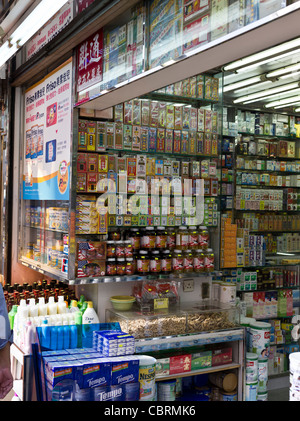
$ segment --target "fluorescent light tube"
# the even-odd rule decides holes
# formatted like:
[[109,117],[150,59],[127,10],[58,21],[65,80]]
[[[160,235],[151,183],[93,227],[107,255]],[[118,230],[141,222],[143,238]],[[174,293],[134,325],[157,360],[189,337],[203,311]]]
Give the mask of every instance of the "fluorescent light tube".
[[237,103],[244,102],[253,99],[263,97],[277,93],[282,92],[300,87],[298,82],[293,82],[295,83],[292,83],[273,88],[259,92],[245,96],[238,98],[232,102]]
[[299,102],[300,100],[300,96],[294,96],[296,97],[292,97],[276,101],[271,102],[266,104],[265,105],[266,108],[269,108],[277,106],[290,104]]
[[249,56],[231,63],[223,67],[225,71],[230,70],[234,70],[245,65],[259,61],[275,55],[279,53],[284,52],[289,49],[292,49],[300,46],[300,38],[299,38],[292,40],[263,51]]
[[256,76],[248,79],[247,79],[234,83],[224,86],[223,91],[226,92],[240,88],[254,83],[262,81],[260,76]]
[[300,101],[296,101],[298,102],[293,102],[277,106],[272,107],[275,109],[279,109],[293,105],[298,105],[300,102]]
[[296,108],[295,111],[296,112],[300,112],[300,108]]
[[299,70],[300,68],[300,63],[297,63],[295,64],[281,68],[278,69],[273,71],[266,74],[266,77],[270,78],[275,77],[291,72],[295,70]]
[[300,88],[299,88],[288,91],[279,93],[265,96],[266,97],[262,97],[250,100],[243,102],[243,104],[247,104],[259,101],[277,99],[285,99],[287,94],[296,94],[300,92]]

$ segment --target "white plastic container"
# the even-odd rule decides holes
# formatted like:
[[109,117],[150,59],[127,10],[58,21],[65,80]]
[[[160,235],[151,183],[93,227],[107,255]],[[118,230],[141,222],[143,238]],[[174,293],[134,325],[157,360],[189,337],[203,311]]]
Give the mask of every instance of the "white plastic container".
[[99,319],[97,314],[94,308],[93,307],[93,302],[91,301],[89,301],[87,305],[87,308],[84,313],[82,317],[82,324],[92,324],[99,323]]
[[66,303],[63,296],[58,296],[57,311],[58,314],[62,314],[67,312],[67,308]]
[[45,299],[44,297],[40,297],[39,299],[38,306],[38,315],[41,316],[46,316],[47,314],[47,305],[45,303]]
[[29,319],[26,323],[26,324],[24,332],[24,345],[23,349],[25,354],[31,354],[32,352],[32,345],[35,341],[35,329],[31,321]]
[[142,356],[138,356],[139,360],[139,372],[140,394],[140,401],[147,401],[152,400],[155,394],[155,381],[156,363],[156,359],[150,356],[144,355],[140,355]]
[[29,310],[29,315],[30,317],[34,317],[38,316],[38,305],[36,305],[35,300],[36,299],[32,298],[30,299],[29,300],[29,306],[28,304]]
[[57,314],[58,306],[58,305],[55,301],[54,297],[49,297],[48,303],[47,306],[47,314],[49,315],[53,315]]
[[268,377],[268,358],[259,358],[258,361],[258,392],[265,392],[267,391]]
[[254,353],[246,353],[246,382],[257,381],[258,379],[258,355]]
[[255,321],[250,324],[250,345],[249,343],[250,352],[258,354],[258,356],[264,358],[269,356],[270,340],[270,336],[271,324],[263,322]]
[[231,306],[235,306],[236,302],[236,284],[227,282],[223,282],[220,286],[220,302],[227,304]]
[[290,379],[289,400],[292,401],[300,401],[300,352],[294,352],[289,355],[289,361]]
[[245,393],[245,401],[257,401],[257,398],[258,380],[250,382],[246,382]]

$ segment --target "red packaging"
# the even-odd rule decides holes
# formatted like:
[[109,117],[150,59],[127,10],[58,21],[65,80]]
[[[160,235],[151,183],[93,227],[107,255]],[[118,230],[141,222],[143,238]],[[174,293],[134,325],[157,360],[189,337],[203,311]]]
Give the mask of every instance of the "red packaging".
[[183,354],[185,355],[174,356],[170,357],[170,367],[169,371],[170,375],[182,373],[191,371],[191,361],[192,359],[191,354]]
[[212,351],[212,366],[217,366],[232,363],[232,348],[219,348],[221,349],[216,349]]

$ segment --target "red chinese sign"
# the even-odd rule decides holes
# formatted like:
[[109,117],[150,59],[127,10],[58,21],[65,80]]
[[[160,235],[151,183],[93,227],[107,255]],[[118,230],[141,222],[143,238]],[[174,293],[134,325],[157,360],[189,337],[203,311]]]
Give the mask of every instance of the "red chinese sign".
[[78,57],[77,66],[77,91],[79,92],[90,87],[99,82],[102,81],[103,75],[103,29],[100,29],[77,47],[77,53]]

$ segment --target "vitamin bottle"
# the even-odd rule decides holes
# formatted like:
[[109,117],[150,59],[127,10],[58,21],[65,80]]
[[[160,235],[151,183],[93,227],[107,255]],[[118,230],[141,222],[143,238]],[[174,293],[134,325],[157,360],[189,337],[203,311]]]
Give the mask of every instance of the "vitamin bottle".
[[137,258],[137,272],[141,275],[145,275],[149,274],[150,268],[150,263],[149,254],[147,250],[141,250]]
[[144,232],[142,243],[142,247],[150,250],[155,249],[156,240],[156,236],[155,232],[154,227],[146,227],[145,234]]
[[160,273],[161,271],[161,259],[160,252],[157,250],[153,250],[151,254],[150,255],[150,264],[149,266],[150,272],[155,273]]
[[209,243],[209,234],[208,230],[206,226],[200,226],[199,236],[198,239],[199,247],[204,250],[208,249]]
[[166,227],[157,227],[156,238],[156,248],[161,249],[165,249],[167,246],[167,232],[165,228]]
[[111,240],[107,241],[107,257],[115,257],[116,253],[116,249],[115,242],[116,241]]
[[117,275],[121,276],[124,275],[125,275],[125,259],[122,257],[121,257],[117,259],[116,269]]
[[183,273],[184,269],[184,258],[182,252],[182,250],[176,249],[173,251],[172,258],[172,271],[175,273]]
[[189,243],[188,245],[189,249],[197,249],[198,247],[198,231],[196,227],[197,226],[193,226],[189,227]]
[[183,263],[184,273],[193,272],[193,255],[192,250],[188,250],[190,249],[186,250],[183,253],[184,260]]
[[194,253],[193,265],[194,271],[198,273],[200,272],[204,272],[204,254],[202,249],[196,249]]
[[106,274],[110,276],[112,276],[116,275],[117,271],[116,266],[116,259],[114,258],[109,258],[107,259],[106,268]]
[[205,272],[212,272],[214,269],[214,254],[212,249],[210,248],[208,248],[204,254],[204,266]]
[[176,235],[176,248],[182,250],[188,249],[189,239],[189,234],[187,228],[184,226],[180,226]]
[[167,249],[168,250],[163,250],[161,260],[161,272],[165,274],[170,274],[172,271],[172,253],[171,251]]
[[166,245],[169,250],[171,250],[175,249],[176,245],[176,233],[174,228],[168,228],[167,231],[167,245]]
[[139,250],[141,247],[141,235],[138,229],[136,228],[132,228],[129,233],[129,238],[128,238],[131,242],[134,251],[135,250]]

